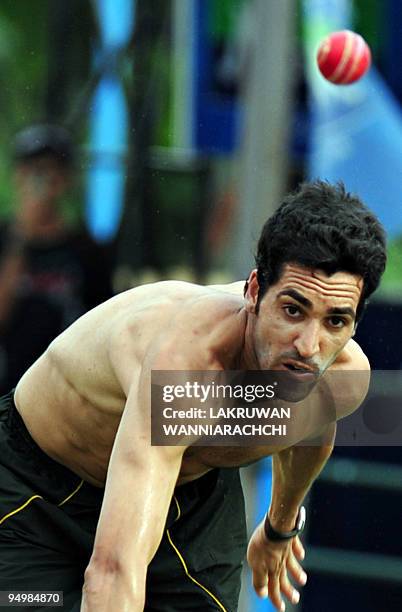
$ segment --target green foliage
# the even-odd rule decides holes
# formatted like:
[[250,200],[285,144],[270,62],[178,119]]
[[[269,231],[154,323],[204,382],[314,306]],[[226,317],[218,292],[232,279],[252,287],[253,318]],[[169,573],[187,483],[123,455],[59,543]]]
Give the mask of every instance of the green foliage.
[[384,39],[385,33],[385,21],[384,23],[385,8],[383,4],[377,0],[354,0],[354,21],[353,28],[364,37],[370,47],[375,58],[381,50],[381,45]]
[[209,29],[211,36],[219,40],[223,39],[227,40],[234,32],[237,20],[243,6],[246,0],[208,0],[209,4],[208,6],[210,18],[209,21]]
[[7,215],[10,210],[13,190],[11,164],[12,142],[15,132],[20,128],[42,117],[43,107],[43,94],[47,68],[47,39],[46,35],[48,2],[41,0],[2,0],[0,4],[0,72],[2,79],[0,92],[0,216]]
[[195,253],[200,228],[199,224],[201,200],[201,190],[200,176],[195,172],[184,172],[169,170],[154,169],[147,172],[147,183],[150,194],[150,202],[154,203],[152,214],[152,224],[154,239],[154,244],[158,244],[154,254],[155,263],[158,270],[166,272],[170,268],[184,263],[190,268],[194,265]]
[[386,270],[384,274],[381,286],[381,289],[388,292],[398,293],[400,296],[402,289],[402,236],[390,241],[388,247],[388,260]]

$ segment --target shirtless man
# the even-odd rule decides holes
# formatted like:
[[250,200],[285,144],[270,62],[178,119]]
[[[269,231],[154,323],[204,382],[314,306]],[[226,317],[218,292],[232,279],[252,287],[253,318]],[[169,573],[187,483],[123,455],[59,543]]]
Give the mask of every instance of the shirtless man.
[[[318,182],[305,185],[288,197],[262,230],[256,261],[258,267],[249,276],[243,298],[244,282],[211,288],[170,281],[135,288],[115,297],[83,316],[53,342],[43,356],[25,373],[13,394],[2,399],[0,417],[0,590],[63,590],[65,610],[92,612],[219,610],[233,612],[237,609],[241,562],[245,552],[244,508],[237,467],[273,454],[273,492],[267,520],[256,528],[247,551],[257,594],[270,597],[277,609],[284,609],[283,596],[296,603],[299,596],[288,577],[303,585],[307,577],[299,564],[305,553],[297,535],[286,534],[294,530],[303,498],[331,454],[335,429],[333,421],[306,433],[306,438],[326,434],[323,444],[285,448],[276,445],[251,448],[156,446],[150,444],[150,370],[269,370],[292,372],[298,368],[321,379],[327,369],[368,370],[368,361],[352,337],[368,296],[376,289],[385,265],[385,235],[379,223],[362,203],[339,186]],[[348,414],[362,402],[368,385],[358,385],[347,401],[336,404],[336,419]]]

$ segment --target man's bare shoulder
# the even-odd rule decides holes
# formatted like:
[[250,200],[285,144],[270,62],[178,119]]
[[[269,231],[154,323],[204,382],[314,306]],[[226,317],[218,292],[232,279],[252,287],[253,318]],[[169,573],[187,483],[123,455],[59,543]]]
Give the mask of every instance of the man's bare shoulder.
[[358,343],[352,339],[350,339],[335,361],[330,368],[330,370],[337,370],[366,371],[370,371],[370,364],[368,359],[364,352]]
[[241,331],[236,314],[242,308],[242,298],[221,288],[217,289],[180,281],[163,281],[132,288],[115,296],[82,316],[52,342],[41,362],[50,365],[83,396],[90,398],[93,404],[111,405],[111,397],[118,397],[120,402],[122,392],[126,394],[131,384],[140,374],[143,364],[149,362],[148,356],[162,354],[167,365],[191,369],[195,368],[208,369],[208,365],[224,351],[231,355],[230,350],[235,340],[241,338]]
[[164,347],[162,352],[170,355],[172,359],[177,356],[182,365],[187,361],[190,369],[197,366],[201,369],[208,369],[219,364],[223,367],[227,367],[231,364],[234,355],[243,342],[244,330],[244,300],[242,294],[243,283],[236,283],[228,285],[214,285],[205,286],[193,285],[188,293],[176,301],[171,313],[168,327],[161,330],[161,336],[156,339]]
[[[182,320],[193,319],[195,314],[202,320],[209,320],[212,327],[214,322],[211,318],[211,314],[223,316],[237,307],[241,307],[244,303],[243,294],[244,281],[232,283],[215,285],[202,285],[185,281],[166,280],[135,287],[123,293],[121,301],[124,310],[124,304],[129,305],[129,314],[134,317],[138,311],[141,315],[144,310],[144,306],[155,306],[159,308],[163,306],[167,312],[166,307],[171,306],[170,316],[178,326]],[[115,300],[115,306],[119,309],[118,295],[111,300]]]
[[198,335],[203,336],[214,330],[222,321],[241,308],[244,303],[239,283],[236,289],[235,284],[225,285],[205,286],[182,281],[166,280],[134,287],[111,298],[76,321],[63,336],[76,340],[79,335],[85,336],[88,344],[95,330],[98,338],[101,330],[106,337],[102,338],[103,345],[107,336],[109,340],[120,342],[119,338],[123,338],[125,346],[130,338],[134,336],[137,344],[144,344],[168,330],[174,335]]
[[335,401],[337,418],[342,418],[354,412],[363,402],[368,392],[370,381],[370,365],[367,357],[357,342],[351,339],[347,344],[336,360],[327,371],[324,378],[330,390]]
[[219,301],[219,295],[222,301],[225,295],[237,296],[239,298],[243,298],[245,281],[239,281],[226,283],[203,285],[192,282],[177,280],[163,280],[136,286],[128,290],[119,295],[126,295],[130,300],[135,301],[139,298],[142,299],[157,297],[162,300],[168,298],[178,300],[186,299],[190,300],[204,296],[215,296]]
[[162,281],[130,290],[123,306],[116,305],[120,313],[116,315],[111,311],[111,324],[108,342],[110,348],[109,355],[112,365],[125,389],[129,387],[133,371],[140,372],[143,363],[152,364],[153,369],[174,369],[178,370],[215,369],[222,360],[222,368],[229,362],[243,340],[243,331],[241,317],[239,313],[243,308],[244,302],[241,291],[234,291],[232,285],[227,292],[224,285],[214,286],[204,286],[181,281]]
[[230,293],[236,295],[240,297],[244,295],[245,282],[247,281],[242,280],[224,284],[219,284],[207,285],[207,289],[220,291],[226,293]]

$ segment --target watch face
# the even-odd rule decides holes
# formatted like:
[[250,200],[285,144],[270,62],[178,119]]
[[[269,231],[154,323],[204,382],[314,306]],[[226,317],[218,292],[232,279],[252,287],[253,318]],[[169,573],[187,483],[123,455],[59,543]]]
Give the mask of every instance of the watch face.
[[297,522],[297,529],[299,532],[302,531],[305,525],[306,519],[306,511],[304,506],[301,506]]

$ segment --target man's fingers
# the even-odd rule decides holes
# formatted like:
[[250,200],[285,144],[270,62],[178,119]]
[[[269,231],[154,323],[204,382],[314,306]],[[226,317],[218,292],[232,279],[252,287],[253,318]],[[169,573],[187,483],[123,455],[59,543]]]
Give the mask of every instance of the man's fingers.
[[288,569],[291,575],[295,581],[299,584],[303,586],[306,584],[307,579],[307,575],[303,569],[292,554],[290,554],[287,564]]
[[285,604],[281,596],[280,591],[280,584],[279,577],[276,573],[268,576],[268,590],[269,596],[274,606],[281,612],[285,611]]
[[296,604],[300,601],[300,594],[293,586],[289,581],[286,568],[282,568],[280,582],[281,591],[287,598],[291,603]]
[[266,571],[258,569],[253,568],[252,573],[253,585],[257,595],[262,598],[268,598],[268,577]]
[[293,551],[296,557],[299,561],[303,561],[305,556],[305,551],[300,539],[299,536],[296,536],[293,541],[292,546]]

